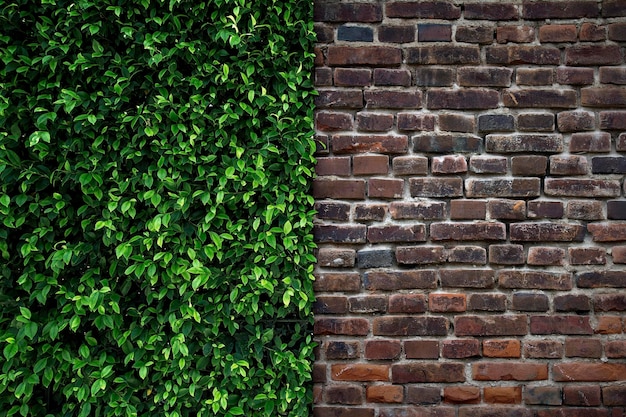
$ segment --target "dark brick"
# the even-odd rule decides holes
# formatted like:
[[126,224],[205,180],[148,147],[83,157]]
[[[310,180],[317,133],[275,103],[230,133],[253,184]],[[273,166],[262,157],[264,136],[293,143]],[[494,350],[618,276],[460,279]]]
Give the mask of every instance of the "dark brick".
[[347,113],[328,111],[320,111],[316,113],[316,127],[318,130],[325,131],[350,130],[353,128],[353,118],[351,114]]
[[594,72],[593,68],[560,67],[558,67],[556,74],[557,74],[556,79],[557,83],[567,85],[588,85],[593,84],[594,80]]
[[373,334],[376,336],[446,336],[448,329],[448,320],[443,317],[437,317],[431,316],[425,317],[403,316],[384,316],[373,318]]
[[[329,273],[315,273],[314,290],[317,292],[334,292],[338,291],[345,292],[359,292],[361,287],[359,274],[355,272],[333,272]],[[354,250],[350,250],[353,252],[352,257],[354,258]],[[353,260],[351,265],[355,265]]]
[[446,363],[422,363],[396,364],[392,366],[392,383],[426,383],[449,382],[465,382],[464,368],[464,364],[448,362]]
[[316,88],[317,87],[332,86],[332,69],[327,67],[322,68],[315,68],[314,80]]
[[578,132],[588,130],[595,130],[595,116],[593,112],[579,111],[566,111],[557,113],[557,123],[559,131],[564,132]]
[[418,246],[414,247],[396,247],[396,259],[399,264],[424,264],[441,263],[445,261],[445,252],[443,246]]
[[380,108],[401,109],[420,108],[422,105],[422,97],[420,91],[408,91],[374,90],[367,90],[363,93],[367,108]]
[[463,240],[506,240],[506,228],[503,223],[495,222],[488,222],[484,221],[482,222],[464,223],[460,222],[452,223],[432,223],[430,227],[430,237],[432,241],[452,240],[456,241]]
[[532,197],[538,197],[540,194],[540,182],[539,178],[516,178],[514,179],[469,179],[465,180],[466,196],[470,198],[484,198],[507,197],[517,198]]
[[601,111],[600,114],[600,129],[613,130],[621,130],[626,129],[626,111]]
[[435,340],[409,340],[404,342],[404,347],[407,359],[439,359],[439,342]]
[[332,27],[328,25],[321,23],[316,22],[314,25],[314,30],[316,34],[317,38],[317,42],[322,43],[332,43],[334,40],[334,32]]
[[506,244],[501,244],[497,245],[489,245],[489,262],[493,264],[509,265],[524,264],[525,259],[524,256],[524,249],[522,245]]
[[357,405],[362,404],[364,400],[363,387],[355,385],[330,385],[326,387],[325,392],[326,402],[329,404],[334,404]]
[[412,137],[413,143],[413,148],[414,152],[434,153],[478,153],[482,151],[482,138],[471,134],[447,134],[425,134],[417,135]]
[[512,299],[512,310],[525,311],[543,312],[548,311],[549,307],[549,301],[548,297],[544,294],[527,293],[519,292],[513,294]]
[[[600,363],[596,361],[594,362],[563,362],[555,364],[553,368],[553,380],[558,382],[589,381],[605,382],[612,381],[618,381],[623,380],[626,373],[626,363]],[[589,415],[588,412],[580,415]],[[587,407],[585,411],[590,410]]]
[[394,202],[390,204],[389,209],[391,216],[394,220],[434,220],[443,219],[445,216],[446,205],[442,202]]
[[314,329],[314,334],[319,335],[337,335],[360,336],[366,336],[369,332],[369,320],[362,318],[319,318],[315,320]]
[[356,204],[354,211],[354,221],[382,221],[387,213],[387,206],[384,204]]
[[359,22],[372,23],[382,21],[382,9],[380,4],[372,3],[337,3],[315,2],[314,7],[314,20],[318,22]]
[[563,3],[556,3],[552,1],[539,1],[533,2],[526,0],[523,4],[522,17],[528,19],[567,19],[572,18],[576,19],[585,17],[590,18],[600,16],[600,11],[597,2],[593,1],[571,1]]
[[593,157],[592,160],[592,174],[622,174],[626,173],[626,157]]
[[599,88],[589,87],[581,89],[581,103],[583,106],[594,107],[626,107],[626,88],[620,87],[607,87]]
[[585,295],[581,294],[563,294],[565,295],[554,296],[554,305],[555,311],[560,312],[573,312],[582,313],[587,312],[591,310],[591,305],[589,297]]
[[487,259],[486,255],[486,251],[484,248],[476,246],[455,246],[449,250],[448,255],[448,262],[453,263],[466,263],[478,265],[482,265],[486,264]]
[[336,68],[334,72],[334,82],[335,86],[346,87],[363,86],[367,86],[371,85],[372,71],[368,69]]
[[[595,311],[626,311],[626,294],[622,293],[615,293],[611,294],[595,294],[593,299],[594,307]],[[626,288],[626,281],[621,285]]]
[[460,86],[485,87],[507,87],[511,85],[511,79],[513,70],[508,68],[494,67],[463,67],[458,69],[458,81]]
[[464,109],[490,109],[499,107],[499,95],[497,91],[488,89],[476,89],[448,90],[432,89],[428,92],[427,103],[428,109],[455,109],[459,110]]
[[526,315],[496,315],[476,316],[466,315],[464,316],[456,316],[454,320],[454,328],[456,336],[522,336],[527,334]]
[[586,271],[577,273],[576,280],[577,286],[580,288],[602,288],[606,287],[611,288],[626,288],[626,271],[619,271],[616,270],[612,271]]
[[535,39],[535,35],[534,28],[524,25],[508,25],[506,26],[499,26],[496,30],[496,39],[498,43],[527,43],[531,42]]
[[455,80],[455,70],[450,68],[441,68],[429,66],[415,68],[415,85],[423,87],[439,87],[452,86]]
[[529,358],[544,359],[553,359],[562,358],[564,350],[561,342],[557,340],[545,340],[533,340],[525,341],[523,349],[525,357]]
[[370,27],[357,26],[349,25],[343,25],[338,28],[337,33],[337,40],[342,41],[367,42],[373,42],[373,29]]
[[418,24],[418,42],[436,42],[440,41],[445,42],[450,42],[452,34],[452,26],[448,24]]
[[607,341],[605,345],[605,350],[607,358],[626,358],[626,340],[613,340],[611,341]]
[[530,247],[528,250],[528,255],[527,262],[529,265],[550,266],[554,266],[563,265],[566,254],[565,250],[561,248],[548,247],[544,246],[540,246],[536,247]]
[[572,66],[587,66],[610,65],[619,65],[622,61],[622,53],[618,45],[578,45],[566,48],[565,57],[565,64]]
[[328,65],[333,66],[396,66],[402,64],[402,52],[400,48],[385,46],[350,46],[332,45],[328,47],[327,55]]
[[560,51],[558,48],[542,46],[503,46],[492,46],[486,48],[486,64],[520,65],[525,64],[544,65],[560,65]]
[[601,41],[606,40],[606,26],[599,25],[592,22],[585,22],[580,26],[579,39],[582,41]]
[[315,203],[316,218],[322,220],[334,220],[346,222],[349,220],[350,205],[346,203],[327,201],[319,201]]
[[439,387],[425,387],[417,385],[418,386],[409,385],[407,388],[406,402],[410,404],[427,404],[425,405],[438,404],[441,400],[441,391]]
[[617,220],[626,220],[626,200],[613,200],[607,202],[607,215],[608,219]]
[[565,357],[601,358],[602,354],[602,342],[596,339],[576,338],[567,338],[565,341]]
[[534,155],[525,155],[523,156],[516,156],[511,159],[511,171],[514,176],[546,176],[548,158],[546,156]]
[[357,252],[357,268],[374,268],[389,267],[394,264],[394,254],[392,250],[386,249],[362,249]]
[[434,198],[451,197],[459,197],[463,195],[463,180],[459,177],[455,178],[409,178],[410,192],[411,197],[430,197]]
[[472,133],[475,129],[476,124],[474,116],[467,116],[460,114],[451,114],[448,113],[444,114],[439,114],[439,126],[441,130],[456,132]]
[[481,311],[502,312],[506,310],[506,304],[507,298],[505,294],[493,293],[495,294],[483,293],[478,293],[476,294],[470,294],[468,298],[468,310]]
[[570,273],[564,272],[531,271],[513,270],[500,270],[497,274],[499,284],[502,288],[523,289],[558,290],[563,291],[572,289],[572,278]]
[[452,200],[450,203],[450,218],[454,220],[463,219],[470,220],[474,219],[483,220],[486,218],[486,201],[476,200]]
[[583,133],[573,133],[570,139],[570,143],[569,148],[570,152],[587,152],[591,153],[602,152],[610,152],[611,144],[611,134],[604,132],[585,132]]
[[616,67],[601,67],[599,71],[600,79],[600,83],[611,84],[617,84],[622,85],[626,84],[626,68]]
[[625,0],[603,0],[602,7],[602,17],[620,17],[626,15],[626,4]]
[[577,104],[576,92],[572,90],[567,90],[561,89],[557,90],[553,89],[534,89],[532,90],[508,90],[503,93],[503,102],[505,106],[515,108],[542,108],[546,107],[557,108],[575,108]]
[[602,265],[606,264],[606,250],[603,248],[592,248],[569,248],[569,256],[571,265]]
[[541,43],[547,43],[576,42],[577,38],[577,29],[576,25],[554,24],[549,25],[545,25],[540,27],[539,32],[539,39]]
[[616,22],[618,23],[613,23],[609,24],[608,29],[608,36],[609,40],[621,42],[626,41],[626,23],[620,22]]
[[462,288],[491,288],[494,286],[495,278],[495,273],[493,270],[485,269],[441,269],[440,272],[441,287]]
[[529,201],[528,204],[528,218],[553,218],[557,219],[563,217],[564,211],[563,203],[554,201]]
[[524,131],[549,132],[554,131],[555,123],[555,118],[553,114],[547,113],[526,113],[518,115],[518,126],[519,130]]
[[583,406],[588,407],[601,405],[601,388],[597,386],[566,385],[563,389],[563,397],[565,405]]
[[349,297],[348,300],[349,311],[352,313],[363,313],[367,314],[378,313],[382,313],[386,312],[387,308],[387,297],[378,295],[367,295],[363,296],[357,296]]
[[524,401],[529,405],[548,405],[557,406],[562,404],[561,388],[552,386],[525,386]]
[[369,271],[364,274],[364,286],[367,290],[374,291],[395,291],[400,290],[429,289],[436,288],[437,284],[437,273],[433,270],[408,270],[406,271]]
[[315,97],[315,106],[318,108],[355,108],[359,109],[363,107],[363,93],[359,90],[319,90],[319,95]]
[[348,176],[351,174],[350,157],[319,157],[316,164],[315,171],[318,176],[326,176],[331,175],[344,176]]
[[572,200],[568,202],[566,213],[566,217],[571,219],[588,220],[600,220],[604,219],[603,208],[603,203],[599,201],[576,200]]
[[618,197],[621,193],[621,189],[619,181],[613,180],[577,179],[569,179],[545,178],[544,191],[546,195],[558,196],[591,198],[596,197]]
[[457,65],[480,64],[480,49],[476,46],[437,45],[425,46],[406,48],[406,64],[433,65]]
[[366,233],[366,226],[362,225],[314,225],[313,234],[316,242],[326,243],[330,242],[335,243],[365,243]]
[[340,407],[318,406],[313,406],[313,417],[374,417],[375,408],[347,408],[342,406]]
[[584,317],[569,315],[554,315],[550,316],[530,316],[530,330],[531,334],[540,335],[554,334],[575,335],[589,335],[593,334],[593,329],[592,329],[589,321],[589,317]]
[[426,235],[425,226],[422,224],[417,224],[415,225],[395,225],[373,226],[369,226],[367,230],[367,238],[370,243],[391,242],[417,242],[426,240]]
[[397,43],[410,43],[415,41],[416,30],[414,25],[408,26],[382,25],[378,29],[378,39],[380,42]]
[[475,339],[456,339],[452,340],[444,340],[442,347],[442,357],[452,359],[463,359],[473,357],[480,356],[480,342]]
[[491,405],[487,406],[463,407],[458,409],[458,417],[532,417],[532,410],[519,407],[498,407]]
[[495,30],[495,27],[486,25],[484,26],[457,26],[455,36],[455,40],[458,42],[462,42],[484,44],[490,44],[493,42]]
[[480,174],[506,174],[507,170],[507,160],[505,157],[493,156],[488,156],[474,155],[470,157],[470,162],[469,167],[472,172]]
[[524,68],[520,68],[516,70],[516,81],[517,85],[527,85],[534,86],[545,85],[549,85],[553,84],[553,70],[548,68],[536,68],[530,69]]
[[396,69],[376,68],[374,71],[374,84],[378,86],[402,86],[406,87],[410,86],[411,82],[411,75],[408,70]]
[[326,198],[347,199],[365,199],[365,181],[361,180],[345,179],[326,179],[316,178],[313,182],[313,196],[318,199]]
[[313,310],[315,314],[344,314],[348,312],[348,307],[347,298],[343,296],[317,296],[315,301],[313,304]]
[[427,309],[426,297],[422,294],[394,294],[389,297],[389,313],[424,313]]
[[356,122],[359,130],[367,132],[383,132],[391,130],[393,127],[394,119],[393,115],[384,113],[358,112]]
[[410,113],[406,112],[398,113],[397,118],[398,129],[408,131],[430,131],[434,130],[435,122],[435,116],[430,114]]
[[484,132],[511,132],[515,130],[515,120],[514,116],[510,115],[500,114],[488,114],[484,115],[480,115],[478,118],[478,127],[479,131]]
[[519,15],[517,8],[512,4],[492,3],[469,3],[464,5],[464,19],[491,20],[517,20]]
[[426,1],[417,3],[413,2],[397,1],[386,3],[386,13],[387,17],[398,18],[411,18],[434,19],[457,19],[461,16],[461,11],[460,7],[446,1]]
[[516,223],[510,225],[510,237],[511,241],[558,242],[566,242],[583,241],[585,236],[585,230],[584,226],[578,224],[562,223]]
[[626,151],[626,133],[623,133],[619,135],[616,141],[616,149],[619,153],[620,152]]
[[331,140],[331,147],[333,152],[337,154],[346,153],[367,153],[400,154],[405,153],[408,149],[408,137],[405,135],[367,135],[342,134],[338,135],[334,135]]
[[324,348],[326,359],[336,360],[343,359],[355,359],[359,357],[360,353],[360,346],[359,342],[353,341],[329,341]]

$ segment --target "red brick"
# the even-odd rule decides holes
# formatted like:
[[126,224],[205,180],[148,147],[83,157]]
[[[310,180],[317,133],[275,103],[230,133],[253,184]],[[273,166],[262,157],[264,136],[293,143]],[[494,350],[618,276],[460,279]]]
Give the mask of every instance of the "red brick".
[[315,320],[314,330],[314,334],[319,335],[337,335],[360,336],[366,336],[369,332],[369,321],[362,318],[319,318]]
[[552,386],[525,386],[524,400],[527,405],[547,405],[556,406],[562,404],[562,396],[560,387]]
[[618,23],[613,23],[609,24],[608,29],[608,36],[609,40],[618,41],[618,42],[622,41],[626,41],[626,23],[620,22],[616,22]]
[[467,161],[463,155],[448,155],[444,156],[433,157],[431,163],[431,170],[433,174],[448,174],[463,173],[467,172]]
[[541,335],[554,334],[577,335],[590,335],[594,333],[590,325],[589,317],[582,317],[570,315],[554,315],[552,316],[530,316],[530,330],[531,334]]
[[612,340],[606,342],[605,349],[606,354],[607,358],[626,358],[626,340]]
[[398,26],[394,25],[382,25],[378,27],[378,38],[380,42],[397,43],[410,43],[415,41],[416,29],[414,25],[409,26],[401,25]]
[[560,382],[578,381],[581,382],[605,382],[626,380],[626,363],[570,362],[560,362],[553,365],[553,381]]
[[560,50],[554,47],[540,46],[531,46],[504,45],[500,46],[492,46],[486,47],[486,64],[520,65],[523,64],[544,65],[560,65]]
[[411,341],[404,341],[404,348],[407,359],[439,359],[439,342],[435,340],[413,340]]
[[433,133],[416,135],[412,137],[413,141],[413,152],[418,153],[477,153],[481,152],[482,146],[482,138],[471,134]]
[[[389,157],[386,155],[355,155],[352,159],[354,176],[355,175],[387,174],[389,170]],[[318,162],[319,164],[319,157]]]
[[527,262],[529,265],[548,266],[556,266],[563,265],[566,254],[565,250],[561,248],[548,247],[544,246],[539,246],[537,247],[529,247],[528,252]]
[[554,219],[558,219],[563,217],[564,211],[563,203],[559,201],[541,201],[535,200],[528,202],[528,217],[533,219],[548,218]]
[[524,264],[524,249],[522,245],[510,244],[503,244],[499,245],[489,245],[489,262],[493,264],[512,265]]
[[615,130],[619,130],[626,129],[626,111],[601,111],[600,114],[600,129]]
[[442,357],[452,359],[461,359],[480,356],[480,342],[475,339],[453,339],[451,340],[444,340],[442,348]]
[[404,180],[389,178],[370,178],[368,182],[368,196],[371,198],[393,199],[402,197],[404,186]]
[[[525,155],[523,156],[515,156],[511,158],[511,171],[514,176],[546,176],[548,158],[547,156],[535,155]],[[528,213],[529,217],[533,217],[533,210],[532,212],[530,204]]]
[[370,271],[364,274],[364,286],[367,290],[374,291],[393,291],[407,289],[429,289],[436,288],[437,284],[437,273],[433,270],[407,270],[405,271]]
[[562,89],[557,90],[553,89],[535,89],[531,90],[508,90],[503,93],[503,102],[505,106],[512,108],[542,108],[546,107],[557,108],[575,108],[577,105],[577,97],[575,91]]
[[577,38],[577,29],[575,25],[545,25],[539,28],[539,38],[540,42],[552,42],[556,43],[565,42],[576,42]]
[[423,66],[415,69],[415,83],[417,86],[428,87],[437,87],[452,86],[454,82],[456,73],[454,69],[450,68],[442,67]]
[[521,152],[540,153],[557,153],[563,151],[563,140],[562,135],[558,134],[488,134],[486,137],[486,149],[488,152],[503,153],[517,153]]
[[609,87],[597,88],[589,87],[581,89],[581,103],[583,106],[594,107],[626,107],[626,88],[618,87]]
[[319,248],[317,256],[317,262],[319,266],[336,268],[349,267],[353,267],[355,264],[356,253],[354,249]]
[[595,1],[571,1],[564,3],[556,3],[552,1],[538,1],[534,2],[528,1],[524,1],[523,6],[522,17],[528,19],[551,19],[549,18],[561,19],[591,17],[598,17],[600,14],[599,7]]
[[356,22],[373,23],[382,21],[382,10],[381,5],[374,3],[333,3],[315,2],[314,7],[314,20],[318,22]]
[[402,112],[398,114],[398,129],[408,131],[430,131],[434,130],[435,122],[435,117],[429,114],[413,113],[408,113]]
[[551,175],[585,175],[589,172],[587,158],[583,156],[577,155],[560,156],[559,154],[550,156],[549,170]]
[[387,204],[375,204],[367,203],[365,204],[356,204],[354,207],[354,213],[353,213],[355,221],[382,221],[386,215],[387,211]]
[[335,364],[331,366],[331,379],[338,381],[389,381],[389,365],[383,365],[363,364],[359,363],[357,364]]
[[427,308],[426,301],[426,296],[422,294],[394,294],[389,297],[389,313],[421,313],[425,312]]
[[333,90],[319,89],[319,95],[315,97],[315,106],[318,108],[344,108],[359,109],[363,107],[363,93],[359,90]]
[[526,358],[549,359],[553,359],[562,358],[564,351],[562,342],[554,340],[530,340],[524,342],[524,355]]
[[487,202],[483,200],[451,200],[450,205],[450,218],[455,220],[468,219],[484,220],[486,217],[486,212]]
[[495,340],[485,340],[483,343],[483,354],[485,357],[506,358],[517,358],[521,357],[521,344],[519,340],[511,339],[501,339]]
[[390,213],[392,218],[396,220],[405,220],[407,219],[422,220],[426,219],[431,220],[443,219],[446,207],[444,202],[392,202],[390,205]]
[[321,131],[328,131],[351,130],[353,127],[353,118],[351,114],[347,113],[333,112],[325,111],[321,111],[316,113],[316,128]]
[[549,301],[548,297],[544,294],[531,293],[521,292],[515,292],[512,297],[512,310],[523,311],[528,311],[543,312],[548,311],[549,307]]
[[521,403],[522,397],[522,387],[484,387],[484,401],[487,403],[513,404],[517,404]]
[[577,274],[577,286],[581,288],[595,288],[610,287],[621,288],[626,287],[626,271],[614,270],[606,270],[602,271],[591,271],[581,272]]
[[469,167],[472,172],[480,174],[503,174],[507,172],[507,159],[504,157],[494,156],[490,156],[472,155],[470,158],[470,163]]
[[495,199],[488,201],[488,207],[489,217],[492,219],[517,220],[524,220],[526,217],[526,205],[524,200],[513,200]]
[[405,316],[384,316],[382,317],[377,317],[373,319],[373,334],[376,336],[446,336],[448,329],[448,320],[443,317],[439,317],[429,316],[425,317]]
[[364,399],[363,387],[356,385],[346,385],[342,384],[340,385],[329,385],[325,387],[325,392],[326,402],[329,404],[335,404],[358,405],[363,403]]
[[612,249],[611,256],[612,254],[613,263],[619,264],[623,264],[626,263],[626,246],[622,245],[623,246],[614,246]]
[[495,271],[488,269],[441,269],[440,271],[441,287],[464,288],[492,288],[495,281]]
[[[358,273],[354,272],[345,272],[341,273],[337,272],[328,273],[316,273],[313,285],[316,292],[332,292],[336,291],[347,292],[358,292],[360,289],[360,278]],[[354,250],[349,249],[353,254],[354,257]]]
[[444,400],[445,402],[454,403],[475,404],[480,402],[480,388],[475,386],[454,386],[450,387],[444,387],[443,394]]
[[370,152],[374,153],[395,154],[405,153],[408,149],[408,137],[405,135],[359,135],[347,134],[345,135],[334,135],[332,138],[332,151],[337,154],[346,153],[366,153]]
[[314,406],[313,409],[313,417],[374,417],[375,410],[372,408],[354,408],[338,407],[318,406]]
[[396,247],[396,258],[398,263],[403,264],[424,264],[441,263],[445,261],[445,252],[443,246],[421,246],[417,247]]
[[601,67],[599,71],[600,78],[600,82],[606,84],[616,84],[621,85],[626,84],[626,68],[616,67]]
[[565,357],[600,358],[602,355],[602,341],[595,339],[573,338],[569,338],[565,340]]
[[470,133],[474,131],[476,127],[475,119],[474,116],[467,116],[460,114],[439,114],[439,126],[441,130],[456,132],[463,132]]
[[432,89],[428,92],[427,105],[428,109],[454,109],[459,110],[463,109],[467,110],[472,109],[485,109],[498,108],[499,104],[499,95],[497,91],[488,89],[476,89],[448,90]]
[[588,85],[593,84],[594,80],[594,72],[593,68],[560,67],[556,70],[556,79],[557,83],[567,85]]
[[458,177],[452,178],[409,178],[410,194],[413,197],[430,197],[434,198],[455,197],[461,197],[463,194],[463,180]]
[[[594,303],[595,311],[626,311],[626,294],[624,293],[614,294],[594,294]],[[624,281],[621,286],[626,288],[626,281]]]
[[416,109],[422,107],[422,99],[420,91],[403,91],[381,90],[366,90],[364,93],[364,97],[368,108],[378,108],[401,109]]
[[411,84],[411,75],[409,71],[402,69],[400,70],[396,69],[376,68],[374,71],[374,84],[378,86],[400,86],[409,87]]
[[428,307],[431,312],[462,312],[466,310],[466,294],[446,293],[430,293],[429,296]]
[[466,197],[473,198],[489,198],[502,197],[517,198],[538,197],[540,194],[540,182],[539,178],[516,178],[512,179],[469,179],[465,180]]
[[432,223],[430,227],[430,236],[433,241],[450,240],[506,240],[506,228],[503,223],[495,222],[481,222],[463,223],[459,222],[453,223]]
[[563,295],[559,295],[554,297],[554,310],[558,312],[571,312],[582,313],[587,312],[591,310],[591,305],[589,297],[585,295],[581,294],[565,294]]
[[524,26],[513,25],[509,26],[501,26],[497,28],[496,33],[496,39],[498,43],[507,43],[511,42],[516,43],[529,43],[533,41],[535,37],[535,33],[533,28],[529,26]]
[[351,341],[329,341],[325,346],[325,355],[326,359],[334,360],[343,359],[355,359],[359,357],[361,353],[360,346],[359,342]]
[[326,176],[331,175],[344,176],[348,176],[351,174],[350,157],[319,157],[316,164],[315,171],[318,176]]
[[603,211],[604,206],[602,202],[598,201],[574,200],[570,200],[567,205],[566,216],[571,219],[590,220],[600,220],[605,219]]
[[454,320],[454,328],[456,336],[522,336],[527,334],[526,315],[507,315],[485,316],[475,316],[467,315],[465,316],[456,316]]
[[442,19],[458,19],[461,14],[461,8],[447,1],[426,1],[417,3],[413,2],[397,1],[386,3],[386,13],[387,17],[402,18]]
[[464,364],[448,362],[446,363],[418,363],[396,364],[392,365],[392,383],[427,383],[450,382],[465,382],[464,368]]
[[517,20],[519,14],[517,9],[514,4],[491,3],[469,3],[464,5],[465,8],[464,13],[464,19],[491,20]]
[[595,332],[599,334],[617,334],[622,333],[622,321],[620,316],[601,316],[597,318],[597,323],[596,327]]
[[460,86],[481,87],[508,87],[511,85],[512,69],[504,67],[463,67],[458,69],[458,82]]
[[572,385],[565,385],[563,391],[564,405],[584,406],[587,407],[601,405],[601,391],[599,386],[594,385],[590,386]]
[[569,248],[570,264],[575,265],[602,265],[606,264],[606,250],[603,248]]
[[315,301],[313,304],[313,310],[315,314],[344,314],[348,312],[347,298],[343,296],[317,296]]
[[360,46],[356,47],[348,46],[338,46],[332,45],[328,47],[327,56],[328,66],[396,66],[402,64],[402,52],[400,48],[385,46]]
[[520,131],[537,132],[554,132],[555,121],[554,115],[550,113],[523,113],[518,116],[518,128]]
[[500,381],[507,380],[522,381],[543,380],[548,379],[548,368],[547,364],[524,363],[510,362],[479,362],[472,365],[472,369],[473,379],[477,381]]
[[626,240],[626,223],[613,223],[591,223],[587,225],[588,231],[592,234],[594,242],[603,242],[622,241]]
[[467,263],[477,265],[482,265],[486,264],[486,251],[484,248],[476,246],[455,246],[448,251],[448,262],[453,263]]
[[405,48],[406,64],[431,65],[457,65],[480,64],[480,49],[476,46],[439,45],[425,46]]
[[[483,44],[491,44],[494,38],[495,28],[494,26],[483,26],[456,26],[455,40],[458,42],[463,42]],[[469,6],[469,3],[464,6]]]
[[343,87],[366,86],[371,85],[372,77],[372,71],[368,69],[337,68],[334,72],[334,85]]
[[611,146],[611,134],[604,132],[590,132],[588,133],[573,133],[570,140],[570,144],[569,148],[570,152],[587,152],[591,153],[604,152],[610,152]]
[[402,403],[404,398],[403,391],[403,387],[399,385],[374,385],[366,387],[366,397],[368,402],[375,403]]
[[313,365],[312,378],[313,382],[316,383],[326,382],[326,365],[324,364],[318,363],[314,363]]
[[391,242],[417,242],[426,240],[426,235],[425,226],[422,224],[409,225],[411,226],[398,225],[368,226],[367,238],[370,243]]
[[565,64],[571,66],[586,66],[609,65],[614,65],[619,64],[622,60],[622,54],[618,45],[577,45],[566,48],[565,55]]
[[316,242],[320,242],[325,243],[329,242],[338,243],[365,243],[366,239],[366,225],[355,225],[319,224],[314,226],[313,233]]
[[588,198],[599,197],[618,197],[621,193],[621,189],[619,181],[613,180],[599,180],[586,178],[584,179],[569,179],[545,178],[544,191],[546,195],[566,197],[584,197]]
[[452,26],[448,24],[424,23],[418,25],[418,42],[450,42],[452,34]]
[[601,26],[591,22],[584,22],[581,26],[579,34],[579,39],[582,41],[599,41],[606,40],[606,26]]
[[554,81],[553,78],[553,70],[549,68],[520,68],[516,70],[516,82],[518,86],[523,85],[535,86],[546,85],[552,85]]
[[506,304],[507,298],[505,294],[493,293],[478,293],[474,294],[470,294],[468,300],[468,310],[475,311],[495,311],[502,312],[506,310]]

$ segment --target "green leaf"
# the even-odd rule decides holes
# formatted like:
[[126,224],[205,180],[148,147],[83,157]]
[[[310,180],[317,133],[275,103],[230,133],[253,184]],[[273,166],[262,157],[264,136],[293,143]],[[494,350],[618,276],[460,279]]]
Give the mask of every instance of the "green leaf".
[[3,354],[6,360],[10,360],[12,358],[18,353],[19,349],[17,343],[13,343],[6,345],[3,350]]

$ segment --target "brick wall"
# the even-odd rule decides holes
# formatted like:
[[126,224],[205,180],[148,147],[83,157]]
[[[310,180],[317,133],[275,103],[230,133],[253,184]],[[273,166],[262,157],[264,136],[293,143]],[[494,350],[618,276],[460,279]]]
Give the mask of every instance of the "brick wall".
[[320,146],[314,192],[318,213],[314,232],[319,245],[316,278],[315,334],[319,344],[314,374],[315,417],[469,417],[494,416],[625,417],[626,400],[626,150],[626,0],[472,2],[422,1],[316,1],[315,12],[317,40],[315,81],[318,88],[316,126]]

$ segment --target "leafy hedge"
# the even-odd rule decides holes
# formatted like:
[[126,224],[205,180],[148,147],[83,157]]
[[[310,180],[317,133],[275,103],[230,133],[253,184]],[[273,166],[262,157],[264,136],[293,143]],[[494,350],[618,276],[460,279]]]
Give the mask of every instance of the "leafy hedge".
[[0,270],[0,416],[303,416],[309,414],[312,343],[310,336],[313,255],[311,197],[308,191],[313,163],[311,70],[313,33],[310,2],[291,0],[133,0],[11,0],[0,5],[0,191]]

